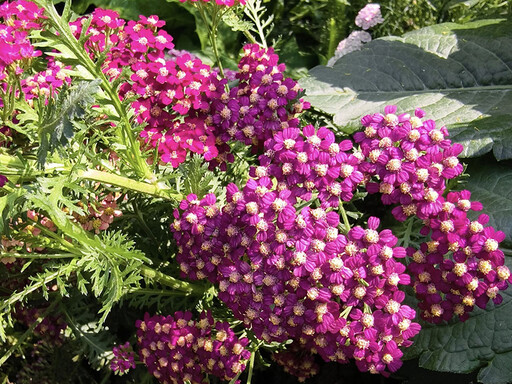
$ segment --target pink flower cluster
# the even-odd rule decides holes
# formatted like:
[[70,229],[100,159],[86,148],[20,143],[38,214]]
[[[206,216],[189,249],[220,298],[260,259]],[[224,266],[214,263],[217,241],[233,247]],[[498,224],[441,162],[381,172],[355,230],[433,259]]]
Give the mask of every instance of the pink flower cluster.
[[367,32],[368,29],[385,21],[382,17],[379,4],[370,3],[360,10],[355,20],[355,24],[364,30],[360,30],[352,31],[348,37],[340,41],[334,53],[333,57],[329,59],[327,66],[332,67],[338,59],[351,52],[361,50],[364,44],[372,40],[371,34]]
[[[239,4],[245,5],[246,1],[247,0],[215,0],[215,3],[218,5],[229,7],[235,6]],[[183,2],[190,1],[194,3],[199,1],[206,2],[210,2],[210,0],[180,0],[180,2],[185,3]]]
[[100,198],[96,198],[96,201],[91,202],[85,207],[80,201],[80,205],[86,210],[86,214],[82,216],[75,212],[73,214],[75,221],[80,223],[83,228],[88,231],[93,231],[97,234],[101,231],[108,229],[110,225],[116,217],[122,216],[122,211],[118,209],[117,200],[122,197],[118,195],[116,196],[112,193],[110,193]]
[[47,61],[47,69],[29,76],[21,80],[21,90],[25,97],[25,99],[30,106],[33,106],[34,101],[40,98],[44,98],[45,102],[51,97],[54,97],[61,89],[65,85],[71,85],[71,78],[66,71],[69,67],[65,68],[62,63],[59,62],[50,57]]
[[459,192],[450,192],[442,201],[442,210],[424,221],[425,225],[421,234],[430,235],[431,240],[422,244],[421,249],[417,250],[411,248],[407,250],[412,259],[407,269],[414,275],[414,288],[417,296],[420,300],[419,307],[422,317],[429,322],[438,323],[444,320],[449,320],[456,314],[463,322],[476,305],[484,309],[490,299],[496,304],[502,303],[502,297],[498,292],[507,288],[512,279],[509,268],[504,265],[504,255],[498,245],[506,238],[504,233],[486,225],[489,220],[488,215],[482,214],[473,222],[466,216],[469,210],[478,211],[482,209],[482,203],[470,201],[470,192],[466,190]]
[[238,338],[230,327],[229,323],[215,321],[210,312],[202,312],[198,321],[192,320],[192,312],[177,312],[172,316],[150,316],[146,313],[144,319],[136,322],[139,351],[140,358],[147,367],[150,373],[162,383],[178,383],[189,382],[193,384],[202,384],[205,374],[216,376],[222,380],[231,381],[245,369],[246,362],[250,357],[250,352],[245,348],[250,341],[246,338]]
[[41,24],[44,18],[43,9],[36,6],[33,2],[23,0],[19,0],[14,2],[5,2],[0,5],[0,18],[4,20],[0,27],[0,82],[11,74],[20,75],[27,66],[29,66],[32,59],[41,55],[41,51],[35,49],[28,37],[30,30],[41,29]]

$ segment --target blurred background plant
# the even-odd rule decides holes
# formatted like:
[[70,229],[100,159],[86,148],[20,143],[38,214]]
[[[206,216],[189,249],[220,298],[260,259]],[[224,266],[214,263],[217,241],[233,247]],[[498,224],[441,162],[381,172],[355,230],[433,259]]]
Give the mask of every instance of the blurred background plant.
[[[266,28],[268,44],[274,46],[282,61],[286,63],[289,74],[296,78],[303,77],[308,69],[320,64],[325,64],[333,55],[338,43],[359,28],[353,23],[359,11],[369,3],[365,0],[259,0],[259,4],[265,7],[264,19],[272,17],[271,24]],[[443,22],[465,23],[471,21],[488,18],[509,18],[512,12],[512,2],[500,0],[383,0],[375,3],[380,4],[383,22],[372,29],[372,38],[376,38],[391,35],[401,35],[406,32]],[[204,60],[210,59],[213,64],[213,53],[208,44],[207,30],[203,25],[198,10],[190,3],[182,3],[177,0],[154,0],[150,2],[142,0],[73,0],[73,10],[79,14],[90,12],[96,7],[113,9],[119,12],[121,17],[127,19],[137,19],[140,14],[147,15],[157,13],[161,19],[166,21],[165,29],[175,38],[176,49],[187,50],[199,55]],[[219,49],[225,66],[234,70],[240,47],[248,40],[242,31],[244,24],[236,24],[233,29],[225,24],[219,30]],[[241,20],[249,20],[239,8],[235,16]],[[234,25],[231,17],[227,22]]]

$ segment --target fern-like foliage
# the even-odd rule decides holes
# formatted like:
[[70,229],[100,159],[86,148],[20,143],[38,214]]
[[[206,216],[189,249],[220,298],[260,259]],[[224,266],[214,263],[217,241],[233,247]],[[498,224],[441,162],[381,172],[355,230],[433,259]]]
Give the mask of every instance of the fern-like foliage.
[[[126,235],[116,232],[104,232],[100,235],[91,235],[73,221],[69,213],[79,209],[66,191],[70,189],[81,191],[80,187],[70,181],[68,177],[57,177],[40,180],[40,188],[32,191],[26,195],[27,199],[44,211],[46,216],[50,218],[59,230],[57,234],[52,235],[58,246],[77,256],[69,262],[61,266],[55,278],[62,276],[60,270],[72,267],[77,288],[84,294],[91,293],[100,300],[102,306],[100,323],[104,322],[113,305],[120,300],[128,288],[138,287],[141,278],[140,267],[145,263],[150,264],[151,262],[143,253],[135,248],[133,241],[128,240]],[[70,276],[66,271],[65,276]]]
[[90,365],[97,370],[101,369],[108,365],[113,356],[112,349],[116,341],[115,337],[108,328],[103,325],[99,324],[96,314],[90,310],[90,306],[83,300],[78,300],[65,306],[61,304],[61,310],[72,333],[72,339],[77,346],[77,353],[85,357]]
[[40,167],[44,167],[48,153],[52,153],[57,148],[66,145],[73,136],[74,131],[73,122],[76,119],[83,118],[86,114],[86,108],[92,104],[95,100],[94,95],[98,92],[99,88],[100,80],[96,80],[89,82],[80,82],[70,87],[64,87],[54,98],[50,98],[45,106],[39,103],[40,109],[39,116],[41,116],[38,130],[40,143],[38,150],[37,156]]
[[[263,0],[247,0],[244,10],[245,15],[255,24],[249,29],[257,34],[260,40],[258,43],[263,47],[266,48],[268,47],[267,42],[267,38],[271,32],[273,28],[273,23],[274,17],[275,16],[271,15],[265,19],[266,8],[263,4]],[[255,41],[254,36],[251,40]]]
[[178,191],[185,195],[192,193],[196,194],[199,199],[203,197],[208,193],[213,192],[220,188],[220,182],[214,173],[208,170],[208,166],[200,155],[194,155],[185,163],[180,166],[180,170],[183,176],[183,177],[179,179],[177,187]]

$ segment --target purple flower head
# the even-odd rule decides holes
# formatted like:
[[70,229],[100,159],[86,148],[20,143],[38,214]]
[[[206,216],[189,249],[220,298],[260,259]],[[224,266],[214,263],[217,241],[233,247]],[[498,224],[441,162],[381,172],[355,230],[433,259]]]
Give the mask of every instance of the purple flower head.
[[360,10],[357,15],[355,20],[355,24],[360,27],[364,30],[368,29],[383,22],[384,20],[381,14],[380,5],[378,4],[370,3]]

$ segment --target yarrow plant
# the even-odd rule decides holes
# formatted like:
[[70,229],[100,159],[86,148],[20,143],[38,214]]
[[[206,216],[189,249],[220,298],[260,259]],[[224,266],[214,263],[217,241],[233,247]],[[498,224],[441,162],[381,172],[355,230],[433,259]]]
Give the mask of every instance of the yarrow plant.
[[[503,248],[507,234],[494,227],[483,203],[473,199],[469,188],[460,187],[465,168],[460,157],[465,147],[451,140],[448,129],[429,118],[420,107],[408,113],[393,105],[363,116],[354,134],[344,134],[312,107],[298,81],[290,77],[274,48],[266,46],[260,1],[193,1],[184,5],[204,23],[213,52],[213,67],[201,55],[182,50],[157,14],[126,21],[116,11],[99,8],[84,16],[72,15],[69,1],[60,15],[50,0],[15,0],[0,5],[0,125],[0,268],[2,364],[6,366],[6,378],[25,383],[36,377],[50,383],[61,358],[81,379],[96,382],[100,371],[106,383],[113,373],[131,382],[191,383],[252,381],[266,363],[275,363],[302,382],[312,379],[327,363],[352,364],[360,371],[387,376],[396,373],[427,323],[444,325],[472,320],[472,310],[502,303],[512,279]],[[243,44],[237,63],[226,69],[217,45],[219,27],[223,21],[237,31],[252,22],[262,41]],[[347,52],[372,37],[365,31],[383,21],[378,4],[369,4],[359,12],[355,24],[363,29],[349,36],[339,51]]]

